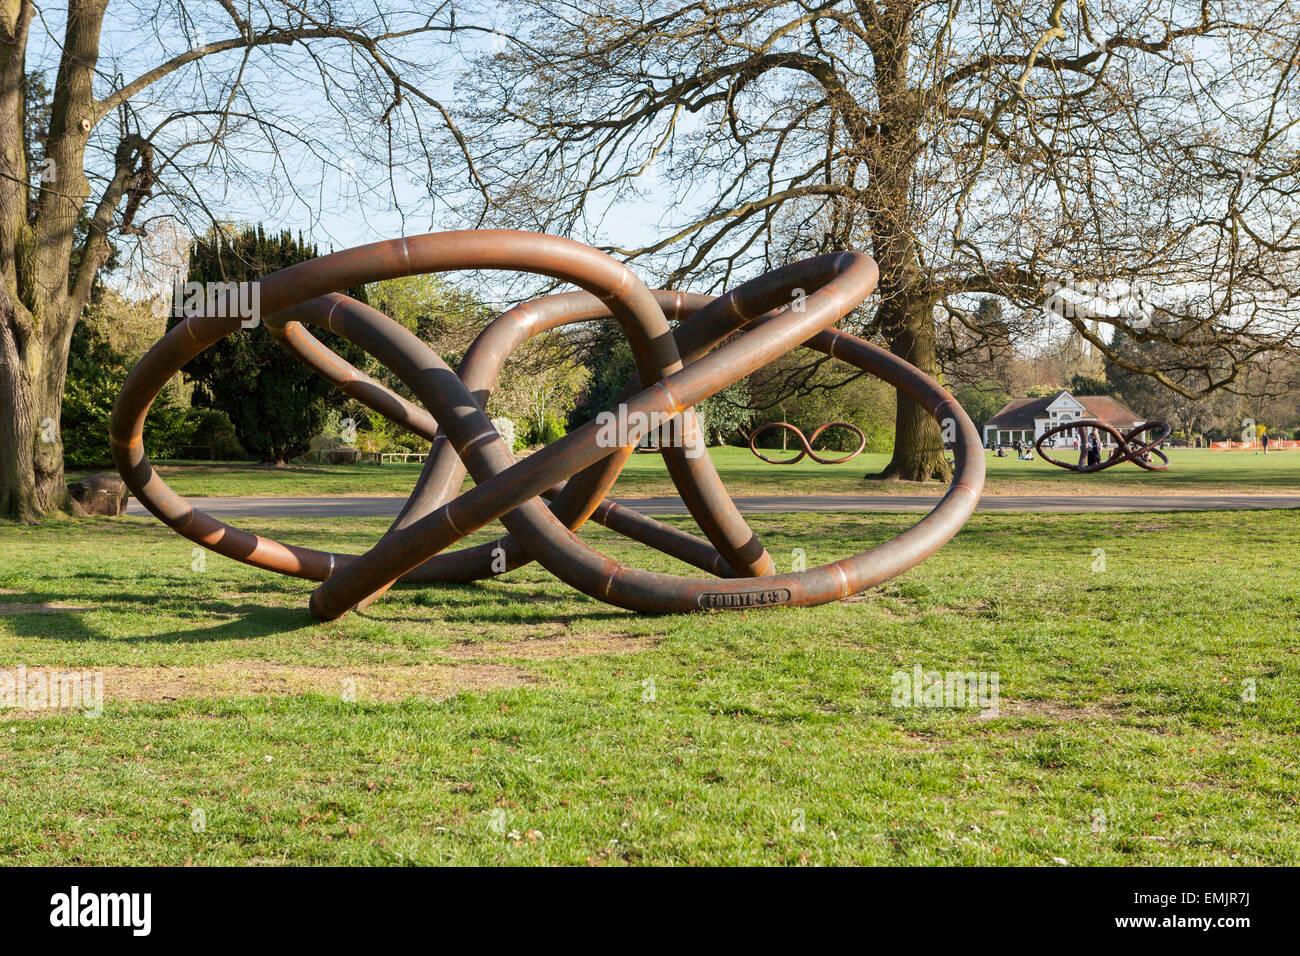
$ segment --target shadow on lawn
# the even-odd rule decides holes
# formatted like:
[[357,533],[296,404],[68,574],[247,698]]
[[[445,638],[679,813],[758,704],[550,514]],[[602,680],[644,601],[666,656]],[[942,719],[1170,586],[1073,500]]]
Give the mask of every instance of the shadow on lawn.
[[[120,593],[110,596],[97,596],[81,603],[89,609],[81,612],[37,612],[8,615],[5,619],[14,633],[22,637],[69,642],[104,641],[135,644],[154,643],[192,643],[255,638],[285,634],[318,626],[319,622],[311,618],[306,608],[271,607],[249,604],[235,604],[229,600],[197,601],[160,601],[157,594]],[[206,615],[232,618],[221,623],[204,623],[192,628],[132,636],[112,636],[91,626],[84,618],[84,614],[104,611],[124,614],[137,613],[141,604],[149,605],[159,613],[171,616]],[[22,594],[7,594],[5,598],[16,603],[41,603],[57,599],[44,592],[29,592]]]
[[[294,606],[249,603],[249,594],[239,594],[240,604],[230,598],[200,598],[170,592],[166,588],[151,592],[116,591],[110,594],[76,595],[76,608],[65,611],[30,611],[6,615],[4,619],[16,636],[76,643],[95,641],[136,644],[159,643],[203,643],[226,640],[244,640],[308,630],[326,626],[309,615],[306,594],[292,594]],[[536,588],[500,590],[473,583],[458,585],[397,585],[390,593],[411,603],[396,608],[379,603],[371,610],[355,610],[348,616],[376,624],[427,623],[435,615],[449,622],[492,622],[513,621],[533,624],[620,619],[631,613],[576,596],[589,602],[589,608],[555,609],[556,595]],[[85,620],[86,613],[106,612],[119,617],[135,617],[202,618],[193,627],[139,635],[116,636],[96,628]],[[32,590],[4,594],[5,603],[38,605],[65,602],[69,596]],[[111,575],[87,574],[82,579],[99,579],[110,585],[122,583]],[[290,592],[269,588],[264,593],[267,601],[283,598]]]

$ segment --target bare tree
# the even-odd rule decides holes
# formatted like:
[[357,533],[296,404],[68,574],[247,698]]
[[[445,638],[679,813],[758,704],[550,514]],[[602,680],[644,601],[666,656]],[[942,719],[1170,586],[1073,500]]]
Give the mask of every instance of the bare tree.
[[[1297,138],[1300,20],[1294,0],[964,0],[522,0],[479,61],[475,84],[463,90],[466,127],[489,197],[464,196],[465,215],[604,240],[617,253],[655,263],[663,282],[717,288],[792,257],[845,247],[869,248],[881,267],[879,297],[860,327],[922,370],[936,372],[937,325],[962,327],[950,340],[1006,336],[1006,323],[987,328],[975,308],[985,296],[1007,301],[1009,316],[1040,309],[1061,285],[1105,290],[1150,285],[1196,299],[1195,320],[1163,327],[1138,308],[1058,317],[1112,362],[1132,362],[1111,344],[1123,338],[1199,348],[1212,341],[1229,361],[1198,392],[1233,386],[1256,356],[1297,347],[1299,322],[1286,300],[1300,281]],[[923,480],[947,474],[937,427],[910,400],[898,402],[895,451],[886,475]],[[608,214],[637,194],[663,200],[663,239],[634,249],[619,241]],[[1158,367],[1137,367],[1177,392],[1188,387]]]
[[[1184,335],[1180,325],[1196,325],[1194,321],[1174,316],[1162,317],[1162,323],[1173,336],[1184,340],[1186,344],[1178,348],[1160,341],[1115,343],[1119,360],[1109,362],[1104,376],[1118,389],[1123,400],[1138,413],[1151,418],[1168,420],[1176,430],[1191,439],[1214,428],[1233,427],[1243,404],[1242,396],[1224,388],[1208,391],[1204,387],[1213,381],[1222,380],[1229,374],[1230,354],[1213,343],[1204,348],[1198,348],[1194,336]],[[1155,368],[1179,386],[1178,390],[1169,388],[1154,377],[1131,370],[1134,366]],[[1268,356],[1259,356],[1252,368],[1250,377],[1257,379],[1268,362]],[[1255,381],[1249,384],[1257,391],[1265,382]]]
[[[0,515],[28,521],[66,506],[62,448],[57,431],[70,337],[114,244],[146,232],[156,216],[220,219],[231,194],[264,196],[268,207],[289,202],[320,209],[303,167],[335,171],[381,191],[388,176],[413,151],[427,169],[434,129],[458,135],[442,105],[425,91],[432,76],[428,38],[451,27],[445,4],[418,4],[410,10],[366,4],[223,0],[219,3],[115,2],[109,15],[108,0],[72,0],[58,10],[41,9],[30,0],[7,0],[0,7],[0,368]],[[36,134],[44,148],[39,169],[29,168],[23,141],[30,122],[23,99],[31,59],[44,54],[57,69],[45,127]],[[376,177],[357,164],[382,163]]]

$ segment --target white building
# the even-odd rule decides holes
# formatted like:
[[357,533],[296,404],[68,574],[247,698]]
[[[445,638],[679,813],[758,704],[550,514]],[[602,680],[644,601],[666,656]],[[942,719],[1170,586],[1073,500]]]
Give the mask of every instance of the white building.
[[[1073,396],[1066,390],[1054,396],[1014,399],[987,422],[984,428],[984,442],[987,448],[997,444],[1010,445],[1021,439],[1033,444],[1046,431],[1072,421],[1085,420],[1102,421],[1123,433],[1147,421],[1110,396]],[[1068,432],[1056,437],[1056,444],[1064,446],[1072,443],[1075,433]],[[1114,443],[1104,431],[1100,436],[1106,446]]]

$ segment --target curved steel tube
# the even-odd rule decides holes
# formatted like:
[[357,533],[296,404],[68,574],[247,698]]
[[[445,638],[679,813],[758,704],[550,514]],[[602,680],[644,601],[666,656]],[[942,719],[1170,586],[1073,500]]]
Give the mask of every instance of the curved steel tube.
[[[119,396],[109,428],[114,458],[126,483],[147,508],[177,532],[219,553],[269,570],[322,581],[310,600],[313,615],[330,620],[383,594],[395,581],[466,580],[490,575],[533,559],[582,592],[619,606],[647,612],[815,604],[836,600],[903,573],[953,537],[974,509],[983,485],[984,461],[978,434],[959,404],[932,379],[884,350],[831,326],[869,296],[879,275],[871,258],[853,252],[821,256],[775,270],[717,298],[647,290],[624,266],[594,249],[557,237],[505,231],[471,231],[428,235],[377,243],[299,264],[261,280],[261,297],[268,327],[286,349],[360,402],[432,441],[431,455],[400,517],[372,549],[360,557],[295,547],[233,528],[189,506],[161,481],[143,453],[142,430],[148,408],[166,382],[197,352],[239,329],[240,318],[198,314],[180,321],[132,370]],[[809,571],[775,576],[771,559],[726,494],[708,456],[692,454],[693,405],[802,344],[888,380],[956,434],[954,483],[935,509],[912,528],[874,549]],[[618,441],[604,440],[596,420],[517,463],[482,410],[508,353],[532,336],[569,323],[610,316],[625,329],[636,361],[637,377],[620,397]],[[481,268],[536,272],[576,284],[586,292],[547,297],[514,308],[487,326],[455,373],[411,333],[381,313],[332,290],[422,272]],[[682,441],[662,448],[668,469],[708,542],[603,499],[651,421],[680,421]],[[588,547],[573,533],[588,517],[725,579],[715,581],[652,573],[619,564]],[[358,344],[395,373],[424,406],[410,402],[356,370],[307,331],[307,324],[327,329]],[[507,527],[507,538],[449,554],[444,549],[496,518]],[[795,290],[812,288],[798,312],[788,308]],[[478,484],[456,497],[466,469]]]
[[[1149,471],[1166,471],[1169,466],[1169,458],[1157,447],[1168,438],[1172,431],[1170,424],[1163,421],[1149,421],[1123,434],[1107,423],[1094,420],[1078,420],[1045,431],[1035,443],[1035,448],[1040,457],[1049,463],[1079,473],[1095,473],[1125,462],[1130,462]],[[1110,457],[1095,464],[1071,464],[1054,458],[1042,449],[1044,441],[1054,435],[1074,430],[1081,430],[1091,428],[1106,432],[1115,439],[1115,450]],[[1154,430],[1160,432],[1155,439],[1131,444],[1137,440],[1137,436],[1146,434]],[[1162,460],[1160,464],[1152,463],[1149,457],[1153,454]]]
[[[859,427],[851,423],[839,421],[823,423],[808,437],[795,425],[782,421],[773,421],[760,426],[752,431],[749,437],[749,448],[754,455],[766,463],[779,465],[794,464],[800,461],[806,456],[820,464],[827,465],[841,464],[854,458],[864,450],[866,442],[866,436]],[[803,448],[796,457],[785,459],[772,459],[763,455],[756,447],[756,440],[759,435],[775,429],[784,429],[793,433]],[[855,433],[858,439],[858,447],[848,454],[838,458],[824,458],[819,456],[811,446],[826,429],[840,427]]]

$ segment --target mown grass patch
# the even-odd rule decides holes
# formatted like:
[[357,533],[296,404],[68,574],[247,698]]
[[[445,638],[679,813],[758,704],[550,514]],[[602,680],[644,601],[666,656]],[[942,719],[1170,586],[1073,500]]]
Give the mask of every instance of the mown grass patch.
[[[824,608],[647,617],[608,607],[571,591],[535,565],[475,586],[396,589],[364,612],[319,625],[304,611],[311,583],[268,575],[209,554],[197,571],[191,545],[150,519],[67,520],[34,527],[0,526],[0,604],[71,607],[0,614],[0,668],[97,669],[104,675],[105,713],[0,711],[0,854],[22,863],[851,863],[954,864],[1295,863],[1300,857],[1296,740],[1300,727],[1300,512],[979,516],[935,557],[880,589]],[[802,547],[811,566],[886,539],[912,523],[909,515],[758,516],[751,521],[783,571]],[[975,709],[900,709],[891,701],[892,676],[915,668],[998,673],[999,717],[984,720]],[[384,520],[265,521],[258,530],[305,544],[362,551],[385,530]],[[658,570],[686,570],[596,528],[586,537],[607,553]]]

